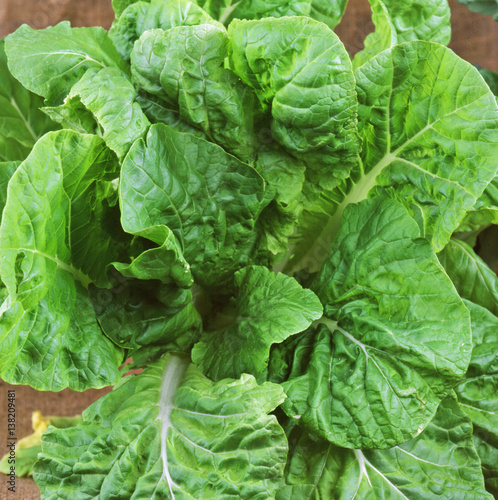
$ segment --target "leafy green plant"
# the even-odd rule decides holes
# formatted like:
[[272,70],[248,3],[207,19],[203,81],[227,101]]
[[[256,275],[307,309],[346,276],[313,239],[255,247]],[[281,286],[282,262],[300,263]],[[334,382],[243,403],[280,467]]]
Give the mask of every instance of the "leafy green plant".
[[0,121],[0,199],[2,210],[0,233],[0,376],[9,383],[28,384],[39,390],[84,389],[115,385],[114,390],[93,404],[70,426],[51,426],[44,432],[33,474],[44,499],[268,499],[441,498],[482,500],[498,494],[498,278],[470,246],[482,229],[497,222],[498,110],[495,96],[479,71],[444,46],[451,35],[447,2],[371,0],[375,30],[365,41],[365,49],[352,58],[334,32],[347,2],[301,1],[190,2],[186,0],[114,0],[116,19],[108,34],[103,28],[71,28],[67,22],[37,32],[24,24],[0,45],[4,121]]

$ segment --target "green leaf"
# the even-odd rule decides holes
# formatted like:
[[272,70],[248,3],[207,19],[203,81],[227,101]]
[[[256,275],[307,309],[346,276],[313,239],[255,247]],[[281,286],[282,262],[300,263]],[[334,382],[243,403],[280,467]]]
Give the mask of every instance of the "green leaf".
[[109,33],[111,39],[124,60],[129,61],[134,44],[144,32],[159,28],[165,31],[177,26],[191,26],[214,22],[210,16],[195,4],[187,0],[153,0],[149,2],[139,1],[130,5],[113,23]]
[[258,386],[252,377],[246,375],[238,380],[225,380],[218,383],[211,382],[183,357],[168,355],[139,375],[125,377],[112,392],[95,403],[83,413],[83,424],[64,430],[50,428],[43,436],[42,453],[35,467],[35,478],[45,500],[84,498],[112,499],[119,492],[120,497],[142,499],[188,499],[266,500],[274,497],[283,473],[287,451],[285,434],[274,416],[267,415],[285,398],[281,388],[269,383]]
[[451,239],[447,246],[438,254],[439,259],[455,286],[461,297],[470,301],[487,309],[496,316],[498,316],[498,277],[474,251],[471,247],[464,242],[456,239]]
[[227,25],[234,19],[239,19],[256,20],[269,17],[277,18],[287,16],[306,16],[310,14],[311,5],[311,0],[238,0],[197,0],[197,3],[205,10],[211,14],[214,18]]
[[363,140],[360,169],[331,196],[328,213],[334,213],[315,235],[315,243],[307,246],[303,257],[299,256],[294,268],[309,264],[312,271],[319,270],[324,255],[336,235],[344,208],[377,193],[383,193],[404,203],[420,227],[422,236],[430,240],[435,250],[440,252],[466,215],[498,172],[498,110],[495,99],[476,69],[440,44],[418,41],[401,44],[374,57],[356,71],[359,105],[359,130]]
[[[218,288],[231,279],[234,272],[250,262],[258,248],[260,238],[256,223],[260,213],[270,200],[264,181],[252,167],[241,162],[214,144],[159,124],[150,128],[146,143],[142,140],[137,141],[131,149],[123,164],[120,191],[123,227],[127,232],[144,236],[160,245],[160,237],[155,238],[147,233],[158,234],[161,228],[171,233],[172,242],[190,265],[193,277],[202,285]],[[187,264],[184,268],[184,277],[190,272]]]
[[[228,310],[223,313],[223,319],[228,325],[213,331],[207,331],[193,348],[192,359],[208,377],[217,380],[228,377],[239,377],[243,372],[257,376],[265,369],[268,360],[271,344],[283,342],[288,337],[304,330],[315,320],[322,316],[322,304],[311,290],[304,289],[292,278],[279,273],[276,275],[265,267],[249,266],[235,273],[235,285],[238,292],[232,300]],[[220,351],[224,355],[220,359]]]
[[349,57],[338,37],[326,26],[309,18],[291,17],[279,19],[267,19],[260,21],[233,21],[228,29],[231,44],[230,63],[235,73],[248,85],[254,88],[264,100],[271,104],[271,132],[274,139],[290,153],[306,162],[308,178],[322,189],[331,189],[349,175],[357,160],[359,145],[356,126],[357,100],[354,88],[355,84]]
[[42,99],[24,88],[11,74],[7,66],[7,60],[4,48],[4,39],[0,39],[0,162],[9,161],[24,160],[38,139],[47,132],[56,129],[57,125],[38,110],[43,103]]
[[254,138],[253,123],[253,92],[239,81],[238,77],[223,66],[229,48],[227,32],[221,25],[204,24],[199,26],[181,26],[164,31],[160,29],[146,31],[135,44],[131,57],[133,80],[140,89],[157,96],[178,112],[181,119],[202,130],[211,141],[215,142],[242,159],[248,159],[252,154]]
[[143,346],[157,345],[162,348],[163,352],[172,351],[189,352],[201,326],[201,319],[193,304],[191,291],[180,289],[174,286],[159,285],[155,282],[142,282],[119,277],[118,282],[113,288],[108,290],[98,289],[93,286],[90,290],[90,296],[100,325],[105,334],[119,346],[128,349],[137,349]]
[[479,71],[481,75],[484,79],[490,88],[494,95],[498,98],[498,72],[481,69],[479,69]]
[[127,66],[122,60],[104,29],[99,27],[71,28],[69,22],[65,21],[55,26],[40,30],[34,30],[27,25],[23,25],[6,38],[5,47],[9,62],[9,67],[14,77],[18,80],[29,90],[46,98],[49,105],[60,105],[74,84],[78,81],[89,68],[116,67],[124,72],[128,71]]
[[439,403],[467,370],[471,349],[471,335],[469,314],[427,241],[418,237],[418,227],[403,206],[396,201],[377,197],[350,206],[344,213],[342,225],[330,255],[311,287],[324,305],[326,319],[320,320],[319,327],[275,347],[269,367],[269,380],[282,384],[288,397],[283,406],[285,412],[311,432],[338,445],[350,448],[388,448],[414,437],[422,431],[433,417]]
[[[66,114],[70,116],[78,116],[81,112],[81,104],[91,113],[102,130],[102,136],[109,148],[113,150],[120,158],[124,157],[135,140],[144,136],[150,124],[141,109],[139,104],[135,102],[136,92],[132,84],[121,70],[111,67],[104,68],[90,68],[72,88],[64,104],[56,108],[50,108],[50,116],[57,120],[57,111],[63,116],[62,124],[67,123]],[[70,107],[72,111],[64,111],[59,108]],[[83,118],[88,115],[84,111]],[[78,126],[79,131],[84,127]]]
[[457,0],[462,4],[466,5],[471,11],[479,13],[485,15],[493,15],[495,20],[498,21],[498,5],[495,0]]
[[447,46],[451,38],[450,9],[447,0],[406,0],[402,2],[394,0],[369,0],[372,8],[372,19],[375,25],[375,32],[366,37],[364,50],[355,55],[354,62],[355,67],[359,67],[375,55],[400,43],[417,40],[436,42]]
[[472,421],[474,432],[474,439],[477,451],[480,457],[487,489],[495,495],[498,494],[498,352],[498,317],[482,307],[470,302],[464,301],[471,314],[473,342],[473,349],[469,369],[464,379],[455,389],[461,409],[467,414]]
[[317,442],[293,426],[289,433],[290,459],[286,467],[285,484],[277,493],[276,500],[290,500],[335,499],[339,500],[366,499],[421,500],[446,497],[455,500],[492,500],[493,496],[485,491],[477,454],[472,441],[472,426],[465,414],[461,411],[453,398],[447,398],[440,405],[435,417],[420,436],[388,450],[347,450],[322,442]]
[[117,382],[119,375],[118,367],[122,361],[122,351],[103,335],[99,327],[86,289],[94,276],[106,268],[107,260],[113,253],[101,234],[89,235],[88,228],[97,226],[91,219],[91,201],[98,180],[106,174],[106,168],[113,169],[117,166],[109,157],[107,150],[99,138],[68,131],[61,131],[48,134],[38,141],[30,155],[17,169],[9,182],[7,198],[0,229],[0,276],[9,294],[0,308],[2,319],[0,333],[0,373],[3,379],[11,383],[28,384],[37,389],[57,391],[67,387],[77,390],[104,386]]
[[347,0],[313,0],[311,4],[311,10],[309,16],[328,25],[330,29],[334,29],[340,22],[347,6]]

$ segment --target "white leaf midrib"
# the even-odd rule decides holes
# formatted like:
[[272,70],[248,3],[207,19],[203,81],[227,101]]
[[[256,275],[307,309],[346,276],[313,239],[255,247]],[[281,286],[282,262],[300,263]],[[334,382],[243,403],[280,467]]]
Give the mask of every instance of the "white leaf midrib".
[[159,402],[159,411],[158,418],[161,423],[161,456],[163,464],[163,474],[161,479],[165,479],[168,485],[172,500],[175,500],[175,495],[173,491],[173,487],[177,487],[170,474],[168,466],[167,443],[167,436],[169,428],[173,427],[171,420],[171,414],[174,408],[174,397],[180,385],[189,363],[188,359],[181,356],[171,355],[166,362],[166,366],[162,377]]

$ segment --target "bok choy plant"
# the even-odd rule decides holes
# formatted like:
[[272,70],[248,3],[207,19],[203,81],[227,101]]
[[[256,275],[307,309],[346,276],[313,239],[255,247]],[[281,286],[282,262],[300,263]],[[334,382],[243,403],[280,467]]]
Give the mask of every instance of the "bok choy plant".
[[99,27],[73,28],[66,22],[38,31],[24,24],[0,44],[0,378],[12,384],[27,384],[41,392],[116,386],[68,425],[51,425],[44,431],[33,472],[43,499],[217,500],[492,499],[498,492],[498,278],[474,250],[477,234],[498,221],[498,106],[490,85],[495,75],[480,72],[445,46],[451,38],[447,0],[370,0],[375,30],[353,59],[334,32],[346,6],[346,0],[257,1],[113,0],[116,18],[109,32]]

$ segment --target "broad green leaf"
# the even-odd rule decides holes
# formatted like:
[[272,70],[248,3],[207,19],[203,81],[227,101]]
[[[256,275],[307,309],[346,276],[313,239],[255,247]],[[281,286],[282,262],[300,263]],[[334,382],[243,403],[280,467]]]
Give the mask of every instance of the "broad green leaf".
[[11,74],[7,66],[7,60],[4,48],[4,39],[0,39],[0,162],[24,160],[38,139],[47,132],[56,129],[57,125],[45,116],[39,109],[43,102],[41,98],[25,89]]
[[124,11],[131,5],[135,4],[139,0],[112,0],[112,6],[117,18],[119,18]]
[[271,106],[271,132],[274,139],[290,153],[306,163],[308,180],[325,189],[331,189],[349,175],[357,160],[359,145],[356,126],[357,118],[357,101],[350,59],[344,47],[336,35],[326,26],[309,18],[299,17],[280,18],[258,21],[233,21],[228,29],[231,44],[230,63],[235,73],[248,85],[254,88]]
[[139,1],[130,5],[114,22],[108,34],[124,60],[129,61],[134,44],[144,32],[154,29],[159,28],[165,31],[177,26],[187,26],[198,25],[215,21],[209,15],[195,4],[187,0],[153,0],[149,2]]
[[120,277],[117,284],[109,290],[90,288],[90,295],[99,323],[106,335],[118,345],[128,349],[137,349],[143,346],[157,345],[163,348],[163,352],[170,351],[189,352],[201,326],[201,319],[193,304],[191,291],[180,289],[174,286],[157,285],[157,281],[151,282],[143,282]]
[[310,265],[312,271],[318,270],[323,259],[314,257],[319,253],[323,255],[337,233],[342,213],[346,206],[382,192],[404,203],[420,227],[422,236],[430,240],[435,250],[441,251],[466,214],[475,204],[498,171],[498,109],[493,95],[475,68],[441,45],[420,41],[401,44],[374,57],[356,71],[356,76],[359,104],[359,130],[363,140],[360,170],[331,197],[329,212],[334,214],[315,236],[314,245],[306,244],[305,256],[298,256],[294,268]]
[[498,316],[498,277],[474,251],[471,247],[464,242],[456,239],[451,239],[447,246],[438,255],[439,259],[455,286],[461,297],[470,301],[487,309],[496,316]]
[[457,0],[461,3],[467,6],[471,11],[479,13],[485,15],[493,15],[495,20],[498,21],[498,5],[496,0]]
[[103,335],[99,327],[86,289],[93,279],[97,281],[113,251],[108,250],[113,246],[103,237],[104,232],[89,235],[88,229],[99,226],[92,219],[91,203],[99,181],[106,173],[106,168],[113,170],[115,166],[101,140],[94,136],[82,135],[69,131],[48,133],[39,140],[26,160],[18,167],[10,181],[0,229],[0,276],[9,294],[0,308],[2,319],[0,333],[0,373],[3,379],[11,383],[28,384],[40,390],[60,390],[67,387],[77,390],[104,386],[117,382],[119,374],[118,368],[122,360],[122,351]]
[[70,89],[83,75],[90,68],[116,67],[127,73],[127,65],[123,62],[104,29],[99,27],[71,28],[69,22],[65,21],[55,26],[40,30],[34,30],[27,25],[23,25],[6,38],[5,47],[9,62],[9,68],[15,78],[21,82],[27,89],[46,98],[49,105],[59,105],[69,93]]
[[474,439],[477,451],[481,459],[487,489],[496,495],[498,491],[498,352],[498,317],[492,314],[486,309],[471,302],[464,301],[471,314],[473,342],[473,349],[469,369],[464,379],[455,389],[460,407],[472,420],[474,432]]
[[387,450],[348,450],[331,445],[322,441],[318,442],[299,431],[299,427],[291,427],[289,435],[290,458],[286,467],[285,479],[286,485],[277,491],[276,500],[352,500],[356,499],[367,500],[423,500],[439,498],[450,498],[454,500],[492,500],[493,496],[485,491],[477,454],[472,441],[472,424],[452,398],[447,398],[440,405],[435,417],[418,437]]
[[330,29],[334,29],[340,22],[347,6],[347,0],[313,0],[311,4],[311,10],[309,16],[328,25]]
[[451,36],[450,11],[448,0],[406,0],[402,2],[394,0],[369,0],[372,8],[372,19],[375,25],[375,32],[367,36],[364,43],[366,48],[354,57],[354,64],[357,68],[375,55],[397,44],[410,41],[421,40],[440,43],[444,45],[448,44]]
[[326,319],[319,320],[317,327],[274,348],[269,368],[269,380],[281,383],[288,397],[283,406],[286,413],[311,432],[338,445],[350,448],[389,448],[419,434],[433,417],[439,403],[466,372],[471,353],[471,335],[469,314],[427,241],[419,237],[419,228],[402,205],[393,200],[376,197],[351,206],[345,211],[340,231],[329,256],[311,287],[324,305]]
[[288,337],[304,330],[315,320],[322,316],[322,305],[313,292],[303,288],[292,278],[279,273],[276,275],[265,267],[249,266],[235,273],[235,284],[237,292],[228,309],[222,313],[222,319],[227,325],[216,330],[205,332],[192,351],[192,359],[208,377],[217,380],[228,377],[238,377],[245,372],[257,376],[265,369],[268,360],[271,344],[283,342]]
[[279,386],[267,383],[258,386],[253,377],[245,375],[238,380],[225,380],[215,383],[206,378],[184,357],[167,355],[139,375],[125,377],[111,393],[97,401],[83,413],[83,424],[67,429],[49,429],[43,436],[42,453],[35,467],[34,476],[45,500],[88,498],[103,500],[114,498],[118,492],[121,498],[161,500],[189,499],[266,500],[274,497],[283,473],[287,452],[286,436],[274,416],[268,415],[285,397]]
[[227,31],[220,25],[204,24],[199,26],[179,26],[165,31],[158,29],[147,31],[135,44],[131,57],[133,81],[139,88],[158,97],[177,110],[181,119],[203,131],[208,138],[242,159],[246,159],[251,156],[254,144],[253,117],[253,108],[254,92],[239,81],[238,77],[224,67],[229,48]]
[[[63,116],[62,124],[67,123],[67,118],[63,115],[78,116],[81,112],[81,104],[92,114],[102,131],[102,136],[109,148],[113,150],[120,158],[124,157],[135,140],[144,136],[150,124],[148,120],[142,111],[139,104],[135,102],[136,92],[133,86],[125,74],[120,70],[113,67],[90,68],[72,88],[64,104],[56,108],[50,108],[50,116],[57,120],[56,112]],[[87,113],[83,111],[83,120],[87,117]],[[69,107],[72,111],[59,109]],[[79,131],[84,127],[78,126]]]
[[[172,240],[191,267],[192,276],[199,284],[211,287],[220,287],[232,278],[233,273],[248,263],[258,249],[260,237],[256,222],[261,212],[274,195],[266,190],[264,181],[252,167],[241,162],[214,144],[159,124],[151,126],[146,143],[141,139],[135,143],[123,163],[120,190],[123,229],[132,234],[140,234],[160,245],[159,239],[148,235],[152,230],[157,234],[161,228],[171,233]],[[187,265],[184,272],[190,272]]]

